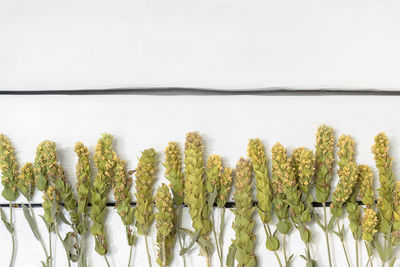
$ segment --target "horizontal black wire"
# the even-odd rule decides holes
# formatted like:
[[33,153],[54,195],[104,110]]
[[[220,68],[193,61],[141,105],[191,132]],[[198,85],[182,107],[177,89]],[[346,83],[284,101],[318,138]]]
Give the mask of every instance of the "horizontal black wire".
[[154,87],[144,88],[136,87],[134,88],[119,88],[97,89],[58,90],[0,90],[0,95],[161,95],[165,96],[184,95],[243,95],[288,96],[301,96],[324,95],[358,95],[381,96],[400,96],[400,90],[359,89],[320,88],[316,89],[300,89],[284,87],[273,87],[244,90],[219,89],[201,88],[177,87]]
[[[235,203],[233,202],[228,202],[225,204],[225,208],[233,208],[235,207]],[[28,203],[13,203],[13,207],[17,208],[21,208],[21,205],[28,205]],[[33,203],[30,205],[34,208],[41,208],[43,204],[39,203]],[[313,207],[323,207],[323,203],[317,202],[312,202]],[[2,203],[1,205],[0,203],[0,207],[5,208],[9,207],[10,204],[6,203]],[[105,204],[108,207],[115,207],[115,203],[111,203],[113,202]],[[331,202],[325,202],[325,204],[328,208],[330,206]],[[253,201],[253,206],[256,206],[258,202],[257,201]],[[363,205],[364,204],[360,201],[357,201],[358,206],[359,205]],[[136,206],[136,202],[131,202],[132,207],[133,206]],[[215,208],[217,206],[215,202],[214,205]],[[188,206],[184,204],[182,206],[186,207]],[[91,206],[90,202],[89,205],[90,206]],[[64,203],[60,204],[63,205],[63,204]]]

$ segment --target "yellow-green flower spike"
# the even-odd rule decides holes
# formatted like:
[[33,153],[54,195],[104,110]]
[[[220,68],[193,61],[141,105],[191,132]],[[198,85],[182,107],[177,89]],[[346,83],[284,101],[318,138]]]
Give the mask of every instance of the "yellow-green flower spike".
[[[54,225],[55,221],[55,213],[60,207],[60,198],[59,193],[55,187],[55,186],[50,185],[44,193],[43,197],[43,201],[44,200],[42,205],[44,210],[44,216],[43,216],[46,222],[50,225]],[[56,207],[56,211],[53,210],[53,201],[55,201]]]
[[206,167],[206,189],[209,194],[210,194],[214,192],[218,192],[220,186],[220,182],[223,170],[221,157],[218,155],[210,155],[208,159]]
[[379,172],[379,176],[380,186],[378,190],[379,194],[378,202],[378,206],[380,217],[380,228],[383,233],[387,234],[392,230],[390,230],[392,221],[393,213],[393,195],[395,176],[392,167],[392,159],[389,154],[389,141],[385,133],[379,133],[375,138],[375,143],[372,147],[372,154],[373,152],[377,168]]
[[353,192],[358,180],[358,168],[354,158],[355,152],[355,143],[353,139],[348,135],[341,135],[338,140],[338,144],[339,152],[338,150],[339,163],[338,161],[339,168],[338,172],[339,180],[335,190],[332,195],[332,199],[331,210],[332,214],[336,217],[340,217],[342,214],[342,207],[344,203],[348,200]]
[[1,176],[3,187],[2,195],[6,200],[10,201],[14,201],[18,197],[19,193],[17,189],[18,166],[14,150],[14,148],[11,144],[10,140],[4,135],[0,133],[0,164]]
[[190,214],[192,221],[192,226],[196,231],[200,231],[202,235],[206,235],[212,230],[212,224],[209,217],[210,213],[210,210],[207,204],[207,195],[204,180],[204,166],[203,155],[204,149],[201,137],[198,132],[191,132],[186,135],[185,150],[185,156],[184,160],[185,166],[184,203],[188,205]]
[[157,263],[161,266],[168,266],[171,262],[173,254],[173,249],[175,242],[176,231],[174,223],[176,221],[173,204],[174,205],[168,186],[163,183],[158,189],[156,193],[155,198],[156,207],[158,211],[156,214],[157,244],[159,248],[158,252]]
[[80,222],[78,226],[77,226],[79,233],[85,233],[87,229],[85,228],[87,227],[85,223],[83,223],[86,216],[88,216],[88,209],[87,209],[90,197],[90,189],[92,181],[91,180],[90,175],[89,152],[86,146],[81,142],[77,142],[74,148],[74,150],[78,157],[78,161],[76,165],[76,173],[77,181],[76,185],[78,197],[78,201],[77,206],[78,206],[77,213],[78,211],[77,217],[78,216]]
[[371,208],[374,205],[375,201],[374,191],[373,174],[372,170],[369,166],[365,165],[359,165],[358,168],[359,178],[359,182],[360,184],[358,196],[367,207],[367,208]]
[[371,208],[367,208],[364,213],[364,216],[362,220],[362,239],[368,242],[369,242],[373,241],[374,235],[378,232],[376,228],[377,228],[378,222],[378,218],[375,211]]
[[21,168],[20,173],[18,176],[17,185],[18,190],[22,193],[27,200],[31,200],[33,193],[35,189],[35,182],[33,164],[31,163],[27,163]]
[[232,176],[232,169],[230,168],[224,168],[221,178],[220,183],[220,187],[218,193],[217,202],[217,206],[220,208],[224,208],[227,201],[228,200],[231,189],[233,179]]
[[[289,214],[288,212],[289,208],[284,190],[284,186],[295,186],[293,179],[289,179],[288,175],[289,175],[288,169],[290,165],[290,162],[287,157],[287,153],[285,148],[279,143],[278,143],[273,146],[271,150],[272,158],[272,170],[271,183],[274,195],[273,201],[274,209],[275,213],[279,220],[279,222],[277,225],[279,231],[283,234],[287,234],[291,228],[291,224],[289,220]],[[283,185],[288,182],[290,184]]]
[[112,186],[114,195],[114,198],[116,202],[115,207],[123,223],[126,227],[126,231],[128,243],[131,246],[133,246],[135,241],[135,236],[131,227],[134,222],[134,210],[131,204],[131,199],[132,199],[130,191],[132,185],[132,181],[131,177],[128,177],[126,171],[126,162],[118,158],[115,165],[114,174],[114,178],[112,182]]
[[252,204],[253,197],[252,192],[252,164],[250,160],[242,158],[241,157],[236,166],[235,192],[234,193],[235,208],[233,211],[235,217],[232,228],[235,230],[235,239],[233,243],[237,250],[236,254],[237,266],[241,266],[252,267],[257,266],[257,260],[254,251],[256,239],[253,230],[255,223],[253,219],[254,208]]
[[395,188],[393,194],[393,206],[394,210],[393,211],[392,234],[391,243],[393,247],[397,246],[400,242],[400,181],[395,182]]
[[297,177],[299,186],[302,192],[308,196],[310,187],[313,182],[313,180],[315,169],[315,156],[312,150],[307,149],[303,147],[299,147],[301,148],[296,148],[293,152],[292,156],[292,160],[295,173]]
[[105,255],[107,252],[107,241],[105,233],[105,228],[104,221],[106,214],[107,197],[113,177],[113,173],[117,158],[112,146],[113,136],[108,134],[103,134],[101,138],[99,139],[95,150],[94,159],[97,170],[91,192],[91,203],[92,205],[90,213],[90,217],[93,223],[91,227],[91,232],[95,239],[95,250],[101,255]]
[[136,225],[139,234],[144,235],[148,235],[150,227],[152,223],[154,218],[153,209],[153,186],[156,179],[156,173],[157,169],[156,162],[156,151],[153,149],[148,149],[143,151],[138,163],[136,171],[136,186],[135,184],[136,191],[136,195],[137,203],[135,211]]
[[268,174],[267,159],[265,152],[265,148],[260,139],[250,139],[248,144],[247,153],[253,164],[253,168],[255,176],[256,182],[256,189],[257,193],[256,195],[258,203],[257,207],[258,213],[261,219],[264,224],[268,224],[271,220],[272,206],[272,189],[270,183],[270,179]]
[[316,136],[316,172],[315,170],[316,177],[315,181],[316,189],[316,199],[318,202],[325,203],[329,197],[330,191],[330,183],[333,176],[334,156],[334,147],[335,143],[334,132],[332,128],[325,125],[323,125],[318,128]]
[[37,148],[36,153],[34,164],[35,180],[36,187],[41,191],[46,191],[50,181],[54,178],[58,171],[58,165],[56,153],[56,147],[55,143],[48,140],[45,140],[39,144]]
[[177,142],[169,142],[167,147],[165,149],[165,160],[164,165],[166,169],[164,174],[166,178],[170,181],[171,185],[171,189],[174,196],[174,203],[177,205],[182,205],[183,203],[184,182],[184,178],[182,170],[182,162],[181,151]]

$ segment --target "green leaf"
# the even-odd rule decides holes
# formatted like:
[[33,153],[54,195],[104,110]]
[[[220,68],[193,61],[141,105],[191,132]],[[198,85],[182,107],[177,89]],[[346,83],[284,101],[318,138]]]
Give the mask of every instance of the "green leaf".
[[199,230],[193,234],[193,232],[189,230],[183,228],[179,228],[178,231],[182,231],[189,235],[192,238],[190,243],[186,248],[182,248],[180,252],[180,254],[181,256],[188,252],[195,243],[197,240],[201,232],[201,230]]
[[272,236],[268,236],[266,242],[266,248],[271,251],[275,251],[279,249],[280,244],[278,239],[276,237]]
[[235,259],[236,254],[237,250],[236,246],[232,243],[229,248],[228,254],[226,260],[227,267],[234,267]]
[[58,219],[62,221],[62,222],[66,224],[71,226],[72,225],[66,218],[63,212],[61,210],[59,213],[58,211],[57,218]]
[[38,227],[36,222],[29,211],[29,209],[23,204],[21,204],[21,205],[23,212],[24,215],[34,235],[37,240],[40,240],[39,232]]
[[207,198],[209,208],[211,211],[212,213],[212,208],[213,206],[218,193],[217,189],[215,187],[212,193],[208,195],[208,200]]
[[390,261],[389,266],[389,267],[393,267],[395,263],[396,259],[396,257],[395,257]]
[[13,227],[8,221],[6,217],[2,208],[0,206],[0,213],[1,219],[3,222],[7,230],[12,234],[14,232],[14,228]]
[[327,226],[328,231],[332,230],[333,227],[335,222],[336,217],[334,216],[333,215],[330,219],[330,220]]

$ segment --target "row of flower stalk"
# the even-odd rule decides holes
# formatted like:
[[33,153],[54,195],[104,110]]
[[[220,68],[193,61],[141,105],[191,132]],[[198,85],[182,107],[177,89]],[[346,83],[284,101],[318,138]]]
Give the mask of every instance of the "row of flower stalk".
[[[400,182],[395,182],[387,135],[378,133],[372,148],[380,183],[375,199],[374,176],[371,166],[357,164],[355,160],[355,142],[351,136],[343,135],[336,139],[332,128],[322,125],[317,129],[315,151],[302,147],[294,149],[291,154],[278,142],[271,149],[271,165],[267,159],[264,145],[260,139],[249,139],[246,156],[239,159],[234,169],[224,166],[220,155],[211,155],[205,160],[203,141],[198,131],[187,133],[183,153],[177,142],[169,142],[164,152],[165,177],[170,183],[155,187],[159,157],[155,149],[151,148],[142,152],[135,170],[127,170],[125,161],[119,157],[113,146],[113,136],[105,133],[98,141],[92,158],[84,143],[78,142],[74,149],[78,159],[76,167],[76,185],[68,184],[62,167],[57,158],[56,143],[46,140],[38,145],[34,162],[25,164],[19,168],[14,149],[8,137],[0,134],[0,165],[3,188],[2,195],[9,203],[9,216],[1,209],[1,218],[13,241],[10,266],[13,266],[15,258],[15,232],[13,214],[13,207],[18,206],[16,200],[20,194],[26,199],[20,206],[34,236],[42,246],[44,257],[41,262],[44,267],[54,267],[53,249],[51,241],[54,234],[63,245],[69,267],[73,261],[83,267],[88,265],[86,243],[90,234],[94,239],[96,252],[103,257],[109,267],[107,256],[111,251],[107,241],[106,217],[109,191],[113,192],[116,209],[123,223],[130,252],[126,257],[126,263],[117,264],[132,266],[132,257],[137,238],[144,238],[149,267],[153,266],[150,253],[148,237],[154,220],[158,251],[156,265],[169,266],[174,255],[179,254],[185,267],[185,255],[197,246],[207,266],[211,266],[211,255],[217,252],[220,267],[252,267],[257,265],[255,225],[257,214],[265,231],[265,253],[272,253],[276,259],[276,266],[290,266],[295,256],[303,258],[305,267],[325,265],[333,266],[329,238],[338,238],[342,245],[348,266],[360,266],[360,250],[365,249],[368,256],[367,266],[373,266],[373,257],[379,257],[383,266],[394,266],[396,258],[395,249],[400,241]],[[309,229],[312,223],[319,225],[326,239],[327,262],[316,261],[311,249],[313,236]],[[235,235],[228,250],[224,250],[223,237],[226,224],[225,219],[226,204],[230,197],[232,187],[234,220],[232,225]],[[296,230],[304,244],[304,255],[287,255],[288,234]],[[43,192],[43,214],[39,215],[43,222],[37,222],[31,201],[36,189]],[[192,229],[182,228],[182,209],[186,205],[192,221]],[[346,218],[355,244],[345,244],[344,237],[348,229],[343,226]],[[355,245],[356,261],[350,262],[347,250],[350,245]],[[48,231],[46,239],[39,230],[38,223],[44,223]],[[331,188],[331,181],[336,170],[339,179],[335,189]],[[214,214],[215,207],[220,213],[220,224],[216,225]],[[59,230],[61,225],[70,229],[63,237]],[[132,196],[133,176],[135,176],[135,204]],[[318,202],[323,208],[320,215],[314,207]],[[94,160],[95,170],[91,170],[90,159]]]

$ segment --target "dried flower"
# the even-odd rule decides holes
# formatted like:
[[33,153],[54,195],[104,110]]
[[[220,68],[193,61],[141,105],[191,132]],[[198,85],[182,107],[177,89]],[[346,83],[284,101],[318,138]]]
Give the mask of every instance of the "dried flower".
[[275,213],[279,220],[279,222],[277,226],[279,231],[283,234],[287,234],[291,228],[291,224],[289,220],[288,206],[286,196],[284,192],[284,186],[295,186],[295,181],[290,178],[289,180],[289,175],[292,175],[288,170],[290,166],[290,162],[287,157],[287,153],[285,148],[279,143],[276,143],[272,148],[271,152],[272,154],[272,170],[271,183],[274,195],[273,201]]
[[17,184],[16,185],[19,191],[23,194],[26,199],[30,201],[32,197],[35,187],[34,171],[32,163],[27,163],[21,168],[20,173],[18,176]]
[[338,217],[342,216],[342,207],[344,203],[348,200],[353,192],[358,180],[358,172],[357,165],[354,159],[355,151],[355,143],[353,139],[348,135],[342,135],[338,140],[338,145],[339,149],[338,153],[339,159],[338,165],[339,165],[338,175],[340,179],[332,196],[331,213],[332,211],[333,216]]
[[95,239],[95,250],[101,255],[105,255],[107,252],[107,241],[105,233],[105,228],[104,221],[106,214],[107,197],[113,177],[113,172],[117,158],[112,146],[113,136],[108,134],[103,134],[96,146],[94,157],[95,163],[97,170],[91,192],[91,202],[92,206],[91,208],[90,217],[93,223],[91,227],[91,232]]
[[153,187],[156,177],[156,151],[153,149],[148,149],[143,151],[138,163],[136,171],[136,195],[137,203],[135,211],[136,225],[138,233],[145,236],[147,257],[150,267],[151,265],[151,258],[149,252],[147,238],[149,231],[151,225],[154,219],[153,208]]
[[154,218],[153,209],[153,185],[155,181],[156,177],[156,151],[153,149],[148,149],[143,151],[138,164],[136,171],[136,185],[135,185],[137,193],[136,192],[137,205],[135,210],[136,224],[137,229],[139,234],[144,235],[148,235],[149,229],[152,223]]
[[375,211],[371,208],[367,208],[364,213],[364,216],[362,220],[362,237],[364,241],[370,242],[372,241],[374,237],[377,232],[378,219]]
[[267,225],[271,221],[272,205],[272,190],[268,173],[267,160],[265,153],[265,148],[260,139],[250,139],[248,145],[248,150],[247,148],[248,156],[252,160],[255,176],[256,182],[257,198],[258,202],[257,209],[262,222]]
[[224,208],[227,201],[229,197],[229,195],[231,188],[233,179],[232,178],[232,169],[230,168],[224,168],[221,178],[220,183],[220,187],[218,192],[217,205],[220,208]]
[[133,246],[136,238],[131,227],[134,222],[134,209],[131,205],[131,199],[132,199],[130,191],[132,184],[132,177],[127,177],[126,168],[126,162],[118,158],[116,161],[114,172],[114,178],[112,182],[112,186],[114,194],[114,198],[116,202],[115,207],[117,211],[120,216],[123,223],[126,227],[126,231],[128,243],[131,246]]
[[2,195],[6,200],[10,201],[14,201],[18,197],[19,193],[17,189],[18,175],[18,166],[14,150],[14,148],[11,144],[10,140],[4,135],[0,133],[0,168],[2,175],[2,180],[3,188]]
[[[56,218],[55,219],[55,214],[57,213],[60,208],[60,198],[59,193],[55,187],[56,186],[50,185],[45,192],[43,196],[43,200],[44,200],[42,205],[44,210],[44,216],[43,216],[48,225],[49,229],[52,230],[54,226]],[[56,209],[52,208],[55,204]]]
[[389,154],[389,141],[385,133],[379,133],[375,138],[375,143],[372,147],[372,154],[373,152],[377,168],[379,172],[379,176],[380,186],[378,190],[379,194],[378,203],[379,212],[380,216],[380,228],[382,232],[386,234],[390,233],[393,214],[393,198],[394,184],[395,178],[392,167],[392,159]]
[[210,155],[208,159],[206,167],[206,178],[207,176],[206,183],[206,189],[208,193],[208,194],[212,194],[214,192],[218,193],[219,188],[220,186],[220,182],[223,170],[221,158],[219,155]]
[[36,152],[35,160],[34,165],[35,179],[35,183],[39,191],[46,191],[50,181],[57,174],[58,170],[58,165],[56,153],[56,148],[55,143],[47,140],[45,140],[38,145]]
[[358,197],[362,199],[362,201],[366,206],[363,217],[361,223],[361,227],[362,239],[368,242],[372,241],[374,236],[377,232],[378,218],[376,213],[372,208],[375,202],[374,190],[373,185],[373,175],[372,171],[370,167],[366,165],[358,165],[359,181],[359,185],[360,183]]
[[253,267],[257,265],[257,260],[254,252],[256,237],[254,234],[253,230],[255,223],[253,219],[253,215],[255,207],[253,207],[252,202],[253,196],[251,190],[252,184],[251,180],[252,174],[252,164],[250,160],[242,158],[241,157],[236,166],[235,192],[234,193],[235,208],[233,211],[235,217],[232,228],[233,228],[236,234],[233,243],[237,250],[236,255],[236,259],[238,263],[238,266],[244,266]]
[[169,142],[165,150],[165,161],[164,165],[166,169],[164,174],[167,179],[171,182],[171,187],[174,197],[174,202],[177,206],[183,204],[183,194],[184,182],[182,169],[181,167],[182,163],[181,152],[179,146],[176,142]]
[[188,206],[190,215],[192,219],[192,225],[195,231],[201,231],[201,235],[207,235],[212,228],[212,224],[210,218],[209,219],[210,210],[206,200],[207,198],[206,189],[204,183],[204,171],[203,152],[204,148],[202,142],[201,137],[198,132],[191,132],[186,135],[185,152],[185,160],[184,158],[185,168],[184,201]]
[[301,148],[296,148],[293,152],[292,156],[292,160],[294,169],[298,182],[299,186],[301,190],[306,196],[309,194],[311,185],[313,183],[313,179],[315,170],[315,156],[312,150],[307,149],[303,147],[299,147]]
[[334,158],[334,146],[335,142],[334,133],[332,128],[325,125],[323,125],[318,128],[316,136],[316,175],[315,186],[316,184],[316,199],[318,202],[325,203],[329,197],[330,191],[330,183],[333,176]]
[[393,220],[392,225],[393,223],[392,229],[392,233],[391,243],[393,247],[397,246],[400,242],[400,181],[395,182],[395,186],[393,194]]
[[174,224],[176,218],[175,217],[173,202],[168,186],[163,183],[158,189],[155,196],[155,201],[158,212],[155,217],[156,217],[157,241],[159,248],[158,254],[157,263],[162,266],[167,266],[170,264],[173,254],[173,249],[175,241],[176,231]]
[[87,208],[89,203],[91,182],[90,175],[89,152],[86,146],[81,142],[77,142],[75,146],[74,150],[78,157],[78,161],[76,165],[76,173],[77,181],[76,185],[78,197],[77,210],[77,215],[79,219],[79,223],[77,227],[80,234],[87,232],[87,226],[85,222],[85,217],[88,216],[88,212]]
[[359,181],[360,186],[359,189],[358,197],[362,199],[362,202],[368,207],[366,208],[371,208],[375,201],[373,182],[373,175],[372,171],[370,167],[366,165],[359,165],[358,167]]

